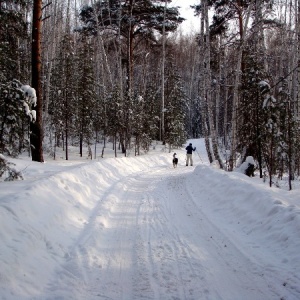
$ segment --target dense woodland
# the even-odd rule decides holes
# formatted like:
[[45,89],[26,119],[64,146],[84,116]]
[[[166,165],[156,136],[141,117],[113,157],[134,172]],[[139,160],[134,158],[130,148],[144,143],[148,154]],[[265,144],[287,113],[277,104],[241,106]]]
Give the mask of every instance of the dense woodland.
[[189,138],[204,137],[210,162],[218,164],[220,168],[230,171],[237,167],[249,157],[253,157],[259,176],[268,178],[270,186],[287,175],[290,190],[300,174],[300,97],[300,0],[196,0],[193,9],[199,19],[200,31],[184,33],[180,24],[185,20],[180,16],[179,9],[169,0],[43,0],[0,0],[0,151],[1,155],[0,176],[8,167],[3,156],[15,157],[26,150],[34,161],[44,162],[43,153],[55,157],[57,147],[63,147],[67,160],[69,145],[77,146],[82,156],[84,147],[88,147],[91,158],[104,156],[106,141],[113,142],[114,150],[120,149],[124,155],[135,154],[149,150],[152,140],[160,140],[169,150],[181,146]]

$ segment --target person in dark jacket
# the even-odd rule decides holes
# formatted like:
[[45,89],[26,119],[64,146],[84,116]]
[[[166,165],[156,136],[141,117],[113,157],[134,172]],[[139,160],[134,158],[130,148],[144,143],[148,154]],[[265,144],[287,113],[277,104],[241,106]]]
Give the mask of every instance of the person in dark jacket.
[[193,166],[192,152],[196,150],[196,147],[193,148],[192,143],[191,143],[186,147],[187,155],[186,161],[186,165],[187,167],[190,161],[190,165]]

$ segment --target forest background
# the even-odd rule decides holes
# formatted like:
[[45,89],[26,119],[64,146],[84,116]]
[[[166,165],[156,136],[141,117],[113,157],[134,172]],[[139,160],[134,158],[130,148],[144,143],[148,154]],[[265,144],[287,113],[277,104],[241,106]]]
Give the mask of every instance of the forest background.
[[[261,178],[268,178],[270,187],[279,180],[287,179],[290,190],[300,174],[300,157],[298,149],[300,142],[299,121],[300,41],[300,7],[298,0],[275,0],[199,1],[192,7],[199,20],[199,31],[185,32],[179,25],[184,21],[177,6],[178,1],[124,0],[85,1],[81,0],[56,0],[50,1],[0,0],[0,154],[0,176],[8,171],[10,179],[17,178],[19,174],[8,164],[7,157],[16,157],[26,150],[34,161],[44,162],[43,154],[47,153],[55,159],[57,148],[63,147],[67,161],[69,145],[77,146],[81,156],[85,144],[89,149],[89,155],[92,159],[104,154],[107,140],[112,141],[116,156],[118,147],[125,156],[133,149],[135,154],[149,150],[152,140],[159,140],[170,149],[179,147],[189,138],[205,137],[208,161],[217,163],[220,168],[230,171],[237,167],[249,157],[253,158],[257,172]],[[102,149],[97,149],[98,142],[102,142]]]

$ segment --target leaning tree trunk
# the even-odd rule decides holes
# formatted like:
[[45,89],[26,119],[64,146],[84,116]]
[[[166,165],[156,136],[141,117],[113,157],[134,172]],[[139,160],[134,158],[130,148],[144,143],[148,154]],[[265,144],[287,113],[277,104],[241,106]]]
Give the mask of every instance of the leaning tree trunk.
[[37,99],[36,112],[36,121],[30,123],[30,129],[31,131],[30,140],[32,151],[32,160],[39,162],[44,162],[43,155],[42,143],[43,139],[42,118],[42,100],[41,77],[41,39],[42,17],[42,0],[34,0],[33,14],[32,37],[32,86],[35,90]]

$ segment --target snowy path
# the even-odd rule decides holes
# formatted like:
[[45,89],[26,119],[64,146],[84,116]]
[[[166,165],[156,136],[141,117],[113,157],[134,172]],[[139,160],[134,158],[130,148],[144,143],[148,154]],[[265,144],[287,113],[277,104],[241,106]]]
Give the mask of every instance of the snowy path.
[[[263,266],[254,262],[243,251],[236,247],[237,241],[232,243],[229,236],[224,235],[225,229],[218,228],[201,209],[201,195],[197,203],[188,190],[188,180],[193,168],[180,167],[175,170],[168,168],[155,169],[149,172],[141,172],[129,177],[125,177],[109,188],[94,209],[84,229],[67,257],[65,263],[60,267],[44,293],[43,299],[109,299],[122,300],[157,299],[237,299],[280,299],[280,293],[264,276]],[[206,182],[198,183],[204,187]]]
[[179,160],[179,168],[173,169],[171,165],[172,154],[163,151],[159,147],[152,153],[135,157],[106,158],[95,161],[50,161],[45,164],[33,163],[27,160],[15,160],[19,169],[24,170],[25,181],[2,182],[0,192],[0,300],[142,300],[300,300],[300,214],[299,189],[289,192],[275,188],[271,189],[258,178],[250,178],[238,172],[224,172],[207,164],[203,139],[193,141],[202,157],[194,155],[195,167],[185,167],[185,149],[176,150]]

